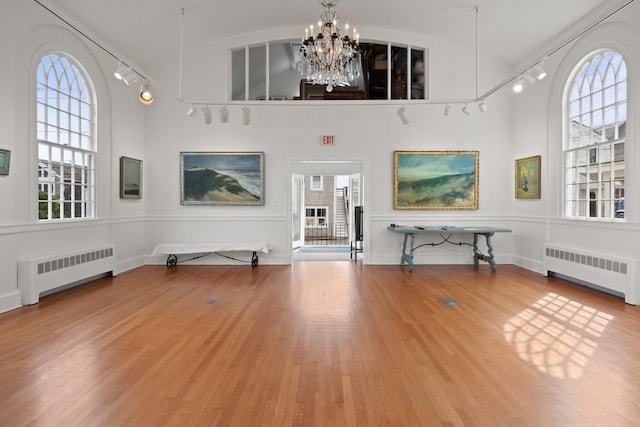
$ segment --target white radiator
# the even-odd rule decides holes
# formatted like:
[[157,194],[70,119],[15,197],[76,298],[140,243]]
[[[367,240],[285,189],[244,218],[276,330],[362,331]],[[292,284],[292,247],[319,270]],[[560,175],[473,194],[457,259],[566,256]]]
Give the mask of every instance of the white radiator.
[[113,243],[97,248],[93,248],[81,251],[42,258],[22,261],[18,261],[18,286],[21,296],[21,301],[23,305],[38,303],[41,293],[90,278],[101,274],[110,272],[115,276],[115,256]]
[[640,304],[640,284],[638,275],[640,260],[609,254],[599,253],[560,246],[546,243],[544,246],[543,267],[545,277],[550,272],[554,272],[592,284],[624,295],[626,303],[636,305]]

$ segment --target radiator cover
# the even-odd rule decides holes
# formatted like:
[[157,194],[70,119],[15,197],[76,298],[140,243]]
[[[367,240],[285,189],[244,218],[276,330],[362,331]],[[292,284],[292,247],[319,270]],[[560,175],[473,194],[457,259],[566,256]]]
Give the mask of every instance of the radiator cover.
[[627,303],[635,305],[640,304],[640,286],[637,275],[639,260],[612,254],[599,253],[594,251],[583,250],[555,244],[545,243],[543,258],[544,262],[543,269],[544,275],[554,272],[589,283],[623,294]]
[[49,291],[105,273],[116,274],[115,259],[115,249],[113,244],[109,244],[75,252],[28,260],[22,260],[18,262],[18,286],[21,297],[21,303],[25,305],[38,303],[41,293]]

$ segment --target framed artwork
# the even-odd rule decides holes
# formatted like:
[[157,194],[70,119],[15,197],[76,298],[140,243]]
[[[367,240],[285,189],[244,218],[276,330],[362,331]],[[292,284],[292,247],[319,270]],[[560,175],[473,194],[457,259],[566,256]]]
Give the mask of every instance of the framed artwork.
[[534,156],[515,160],[515,199],[541,199],[541,155]]
[[264,152],[180,152],[181,205],[264,205]]
[[394,151],[394,209],[447,210],[478,209],[479,151]]
[[0,149],[0,175],[8,175],[9,173],[10,161],[10,151],[8,150]]
[[140,160],[122,156],[120,159],[120,198],[125,199],[142,199],[142,181],[143,177],[142,172],[142,161]]

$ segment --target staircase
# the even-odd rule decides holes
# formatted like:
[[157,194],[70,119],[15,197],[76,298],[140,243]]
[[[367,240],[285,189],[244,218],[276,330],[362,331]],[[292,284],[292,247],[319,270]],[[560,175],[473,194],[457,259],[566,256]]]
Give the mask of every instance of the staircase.
[[336,226],[335,231],[335,237],[348,237],[348,220],[346,214],[345,200],[344,193],[344,188],[337,188],[336,191],[335,221]]

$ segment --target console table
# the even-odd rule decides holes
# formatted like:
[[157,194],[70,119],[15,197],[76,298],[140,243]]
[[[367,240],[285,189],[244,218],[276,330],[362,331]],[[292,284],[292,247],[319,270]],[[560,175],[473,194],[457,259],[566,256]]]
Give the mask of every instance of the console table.
[[[393,225],[386,228],[394,233],[404,234],[401,261],[401,266],[406,262],[411,272],[413,268],[413,258],[415,249],[425,246],[436,246],[446,243],[460,246],[465,245],[472,246],[473,250],[474,264],[478,264],[480,260],[490,263],[491,271],[496,271],[496,264],[494,259],[493,248],[491,237],[498,232],[511,232],[511,229],[491,227],[464,227],[442,226],[407,226]],[[415,246],[415,236],[418,234],[439,235],[442,241],[435,243],[426,243]],[[453,235],[458,235],[460,234],[473,234],[473,244],[462,242],[454,242],[450,240]],[[478,236],[485,236],[488,251],[487,255],[481,253],[478,247]],[[407,253],[407,242],[409,239],[409,253]]]

